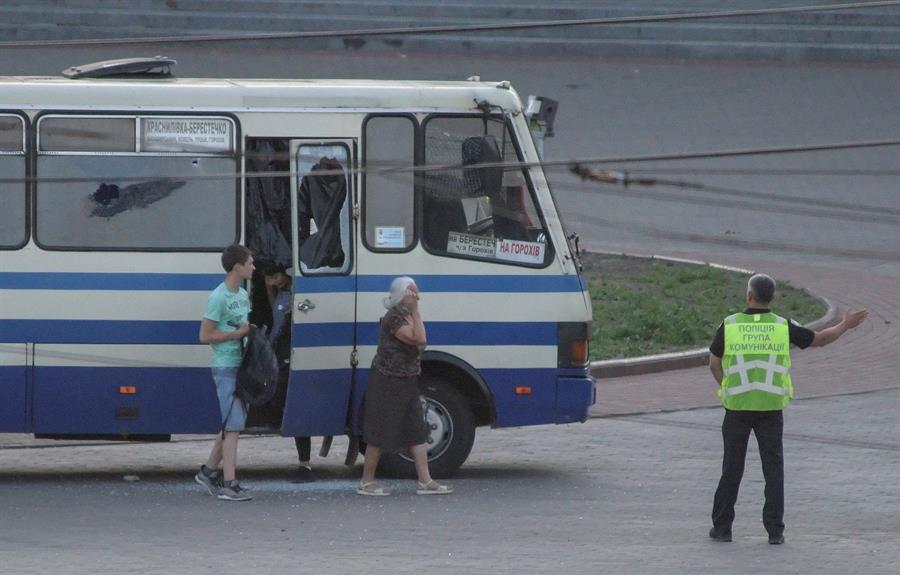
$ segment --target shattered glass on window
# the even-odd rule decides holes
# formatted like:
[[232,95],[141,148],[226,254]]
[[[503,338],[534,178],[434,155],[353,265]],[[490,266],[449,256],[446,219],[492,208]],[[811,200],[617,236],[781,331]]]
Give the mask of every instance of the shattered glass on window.
[[38,173],[47,178],[72,178],[74,181],[49,181],[38,183],[36,197],[36,240],[46,247],[103,249],[218,249],[236,240],[237,220],[237,189],[233,175],[237,167],[234,158],[127,156],[42,156],[38,158]]
[[299,264],[303,274],[322,274],[345,273],[350,269],[350,203],[347,199],[352,181],[347,168],[350,164],[349,151],[344,145],[300,145],[296,159],[296,170],[299,180],[297,192]]

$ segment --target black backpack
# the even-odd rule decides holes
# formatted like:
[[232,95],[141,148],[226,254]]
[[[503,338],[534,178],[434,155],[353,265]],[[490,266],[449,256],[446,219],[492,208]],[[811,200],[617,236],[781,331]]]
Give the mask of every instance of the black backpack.
[[253,329],[247,337],[247,344],[237,376],[235,395],[247,405],[252,406],[259,406],[269,402],[275,395],[278,385],[279,368],[277,358],[264,330],[260,329]]

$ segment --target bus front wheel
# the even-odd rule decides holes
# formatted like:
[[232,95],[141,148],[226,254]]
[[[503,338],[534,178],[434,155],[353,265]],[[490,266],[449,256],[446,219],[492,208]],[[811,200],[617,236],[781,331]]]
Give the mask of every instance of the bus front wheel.
[[[438,479],[452,475],[466,460],[474,443],[475,429],[474,417],[471,409],[462,395],[448,382],[440,377],[424,375],[422,387],[426,421],[429,431],[427,444],[430,474]],[[386,476],[405,477],[415,477],[415,468],[410,454],[406,451],[395,454],[383,454],[379,468]]]

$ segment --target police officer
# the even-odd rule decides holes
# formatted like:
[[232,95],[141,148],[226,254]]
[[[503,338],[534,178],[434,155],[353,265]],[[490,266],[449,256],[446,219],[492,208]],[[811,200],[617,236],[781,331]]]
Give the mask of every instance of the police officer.
[[724,450],[722,473],[714,499],[710,537],[716,541],[731,542],[735,505],[743,473],[747,446],[751,429],[756,435],[765,481],[765,502],[762,516],[770,544],[783,544],[784,476],[782,440],[783,424],[782,412],[793,396],[790,372],[790,344],[802,348],[824,346],[836,340],[845,332],[860,325],[868,315],[866,310],[846,311],[840,324],[815,332],[772,313],[769,308],[774,297],[776,284],[772,278],[764,274],[756,274],[748,281],[747,310],[727,317],[719,327],[710,348],[709,368],[720,387],[718,393],[726,410],[722,427]]

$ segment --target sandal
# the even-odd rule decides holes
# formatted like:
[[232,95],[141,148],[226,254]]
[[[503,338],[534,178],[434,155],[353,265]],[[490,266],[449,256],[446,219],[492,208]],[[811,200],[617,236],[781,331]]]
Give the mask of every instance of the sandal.
[[370,482],[361,482],[355,492],[360,495],[371,496],[386,496],[390,495],[390,491],[389,491],[377,484],[377,482],[374,481]]
[[450,486],[438,483],[437,481],[432,480],[426,483],[417,482],[417,487],[416,494],[421,495],[449,494],[453,492],[453,490]]

